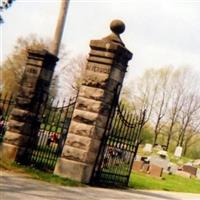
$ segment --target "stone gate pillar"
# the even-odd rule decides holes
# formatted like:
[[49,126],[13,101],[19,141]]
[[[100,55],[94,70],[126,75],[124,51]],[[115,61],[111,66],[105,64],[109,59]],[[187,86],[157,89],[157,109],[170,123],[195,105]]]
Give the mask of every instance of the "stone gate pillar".
[[108,36],[100,40],[91,40],[90,45],[91,49],[86,67],[83,83],[81,85],[68,133],[67,139],[64,146],[61,157],[58,160],[55,168],[54,173],[60,176],[66,177],[89,184],[95,162],[100,146],[102,137],[104,133],[109,114],[111,110],[111,106],[117,85],[122,84],[125,74],[128,62],[132,57],[132,53],[126,49],[119,35],[125,30],[125,26],[123,22],[119,20],[114,20],[110,26],[112,33]]
[[21,161],[27,157],[23,156],[27,149],[28,144],[32,143],[36,140],[35,135],[39,128],[38,117],[40,105],[45,101],[47,97],[50,84],[56,63],[58,59],[57,57],[49,53],[45,50],[41,51],[37,51],[29,50],[25,69],[20,86],[16,99],[16,104],[11,113],[8,121],[8,125],[6,133],[5,133],[3,142],[0,147],[0,154],[4,159]]

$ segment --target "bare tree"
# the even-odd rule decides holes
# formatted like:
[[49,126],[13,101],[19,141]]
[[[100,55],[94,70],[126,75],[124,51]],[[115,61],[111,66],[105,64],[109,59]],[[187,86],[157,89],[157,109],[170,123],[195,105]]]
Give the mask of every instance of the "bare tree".
[[166,146],[166,150],[168,150],[170,142],[174,133],[174,128],[177,122],[181,111],[184,105],[184,101],[185,101],[184,97],[185,89],[185,80],[187,80],[185,76],[186,76],[185,70],[178,70],[174,72],[172,77],[170,80],[170,84],[171,88],[170,92],[171,98],[170,98],[168,114],[169,127],[167,133],[167,139]]
[[154,69],[150,69],[146,71],[145,71],[144,75],[134,82],[132,83],[133,87],[135,85],[134,91],[133,91],[131,96],[132,100],[133,106],[135,109],[135,110],[139,110],[139,112],[142,110],[146,110],[146,117],[145,122],[146,124],[149,120],[152,114],[152,113],[156,98],[157,98],[159,86],[159,80],[156,76],[155,70]]
[[154,117],[152,118],[155,118],[154,135],[154,139],[153,144],[154,146],[157,142],[158,136],[160,133],[163,126],[162,120],[165,116],[168,108],[168,104],[170,97],[168,88],[170,76],[171,76],[172,70],[171,68],[162,68],[157,71],[158,75],[159,83],[159,86],[158,93],[154,107]]
[[183,155],[186,155],[187,152],[190,147],[199,142],[200,142],[200,122],[199,117],[197,122],[194,123],[196,124],[192,124],[192,126],[188,128],[187,133],[186,135],[185,133],[185,137],[182,147],[183,145]]
[[36,50],[41,50],[45,48],[47,49],[49,48],[48,46],[49,42],[50,41],[39,38],[36,35],[32,34],[24,38],[22,37],[18,38],[15,46],[12,52],[2,64],[0,68],[0,72],[2,76],[0,77],[2,86],[3,93],[9,92],[13,94],[18,90],[18,87],[21,80],[22,75],[24,71],[27,57],[27,50],[31,48],[31,49]]
[[193,120],[199,120],[195,118],[195,116],[199,111],[200,113],[200,99],[197,95],[196,93],[192,93],[194,94],[189,94],[186,98],[185,103],[182,110],[180,114],[180,123],[179,121],[180,127],[177,142],[177,146],[183,146],[184,139],[186,134],[187,130],[193,122]]
[[60,77],[60,88],[63,92],[65,96],[66,94],[67,93],[71,93],[71,95],[76,95],[81,85],[84,74],[86,63],[87,61],[86,56],[82,55],[77,55],[79,56],[74,56],[72,57],[59,68],[58,74]]
[[[25,68],[27,57],[27,51],[28,49],[37,50],[49,49],[50,47],[49,43],[51,43],[49,39],[46,39],[40,38],[33,34],[32,34],[24,38],[25,37],[22,37],[18,38],[16,43],[11,53],[2,64],[0,67],[0,74],[1,74],[0,78],[1,88],[3,93],[8,93],[8,92],[14,95],[15,95],[18,90],[19,85]],[[65,49],[66,48],[62,47],[59,54],[60,60],[60,61],[57,66],[57,68],[62,68],[62,65],[64,65],[63,61],[67,60],[68,54]],[[59,76],[56,72],[53,78],[50,91],[53,96],[55,96],[57,92],[56,92],[58,85],[58,80]]]

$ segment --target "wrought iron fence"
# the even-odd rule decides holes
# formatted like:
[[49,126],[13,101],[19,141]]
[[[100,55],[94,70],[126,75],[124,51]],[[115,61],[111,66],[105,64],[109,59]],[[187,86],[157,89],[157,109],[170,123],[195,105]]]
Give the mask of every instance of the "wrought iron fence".
[[135,113],[130,113],[122,103],[117,105],[114,109],[108,122],[107,126],[96,163],[93,173],[92,184],[98,185],[123,186],[127,186],[131,171],[132,167],[133,161],[136,155],[139,143],[141,130],[143,126],[145,115],[145,111],[140,113],[139,115]]
[[8,94],[4,95],[6,96],[1,96],[0,99],[0,142],[2,142],[4,134],[5,134],[7,128],[7,124],[10,113],[12,109],[15,104],[14,97],[12,95]]
[[[40,126],[38,131],[36,135],[32,135],[31,140],[27,142],[26,154],[24,160],[26,160],[21,162],[24,164],[31,165],[37,168],[43,169],[52,171],[54,169],[57,159],[61,153],[67,136],[68,130],[75,105],[76,97],[68,99],[68,101],[64,100],[62,102],[52,99],[54,98],[49,98],[44,104],[40,105],[38,112],[39,118],[38,116]],[[3,137],[8,127],[8,120],[13,107],[15,106],[15,98],[11,95],[5,95],[0,97],[0,142],[3,142]]]
[[44,170],[51,171],[54,169],[57,159],[61,153],[67,136],[68,130],[73,112],[76,98],[72,98],[67,103],[65,100],[61,102],[53,100],[49,100],[42,108],[40,112],[41,117],[40,122],[40,128],[33,143],[32,139],[27,149],[27,153],[26,164],[31,165],[37,168]]

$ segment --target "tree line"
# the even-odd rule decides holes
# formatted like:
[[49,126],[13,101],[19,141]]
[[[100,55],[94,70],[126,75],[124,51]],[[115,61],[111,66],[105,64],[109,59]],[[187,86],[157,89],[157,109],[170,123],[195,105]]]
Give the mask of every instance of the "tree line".
[[122,96],[129,102],[129,106],[135,110],[139,111],[142,110],[146,110],[145,128],[146,127],[151,130],[152,136],[152,145],[161,144],[168,150],[171,146],[175,147],[179,146],[183,147],[183,153],[186,154],[188,149],[189,148],[196,143],[200,142],[200,74],[196,73],[190,69],[186,67],[175,69],[171,67],[164,67],[159,69],[147,69],[142,76],[133,80],[128,87],[125,88]]

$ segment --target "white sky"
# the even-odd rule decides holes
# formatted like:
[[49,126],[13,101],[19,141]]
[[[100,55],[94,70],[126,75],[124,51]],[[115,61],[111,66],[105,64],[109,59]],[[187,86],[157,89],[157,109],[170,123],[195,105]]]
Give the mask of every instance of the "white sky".
[[[92,39],[99,39],[106,36],[110,33],[109,25],[112,20],[117,18],[123,20],[126,25],[125,33],[121,36],[127,48],[135,55],[129,65],[129,69],[127,79],[130,80],[133,76],[141,73],[144,69],[152,67],[158,67],[171,65],[176,67],[185,66],[189,66],[200,73],[200,0],[71,0],[62,41],[65,45],[67,50],[71,50],[74,54],[89,53],[89,41]],[[49,38],[53,37],[56,21],[58,16],[60,0],[16,0],[11,7],[2,14],[5,22],[1,27],[1,59],[5,59],[7,55],[11,52],[13,46],[16,40],[19,36],[26,36],[31,33],[35,33],[40,36]]]

